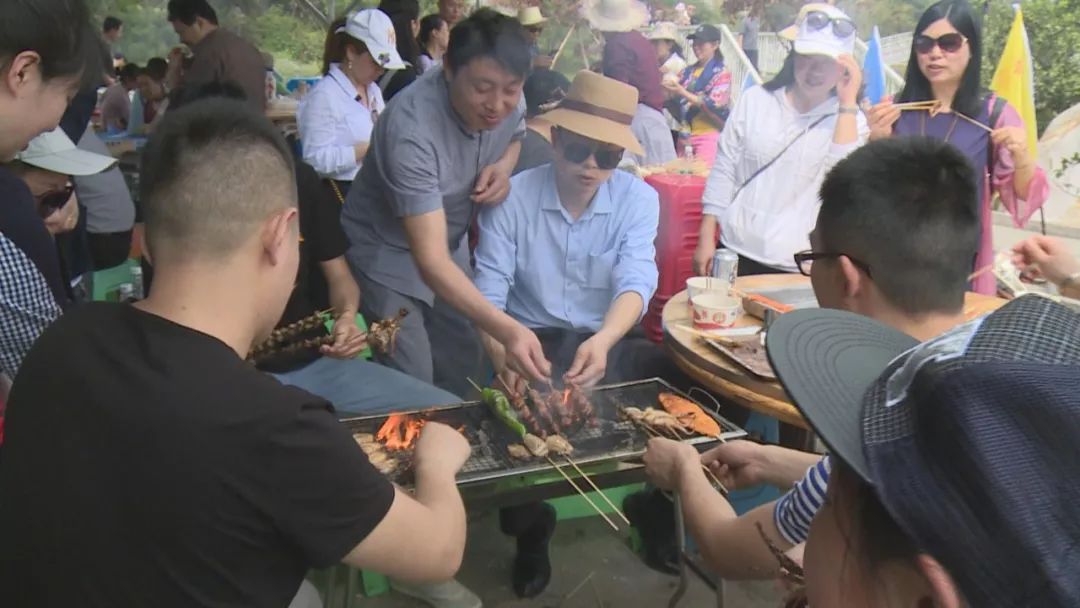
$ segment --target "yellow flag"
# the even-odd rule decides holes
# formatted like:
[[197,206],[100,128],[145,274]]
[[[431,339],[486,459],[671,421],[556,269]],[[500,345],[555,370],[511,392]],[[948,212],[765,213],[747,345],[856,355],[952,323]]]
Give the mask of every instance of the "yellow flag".
[[1000,61],[996,69],[991,85],[991,89],[1010,103],[1017,111],[1023,120],[1027,135],[1028,148],[1032,157],[1036,158],[1037,148],[1037,127],[1034,100],[1033,64],[1021,10],[1017,8]]

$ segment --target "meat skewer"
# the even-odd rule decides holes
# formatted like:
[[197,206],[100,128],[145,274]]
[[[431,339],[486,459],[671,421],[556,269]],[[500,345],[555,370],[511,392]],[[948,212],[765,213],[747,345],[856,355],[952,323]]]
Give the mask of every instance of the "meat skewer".
[[527,396],[537,413],[537,419],[542,420],[548,425],[554,434],[560,434],[561,428],[551,411],[547,401],[537,390],[531,388],[527,390]]
[[498,381],[502,385],[506,392],[507,398],[521,420],[528,428],[542,437],[546,437],[546,433],[538,425],[534,415],[529,408],[524,396],[511,390],[501,376],[497,376]]

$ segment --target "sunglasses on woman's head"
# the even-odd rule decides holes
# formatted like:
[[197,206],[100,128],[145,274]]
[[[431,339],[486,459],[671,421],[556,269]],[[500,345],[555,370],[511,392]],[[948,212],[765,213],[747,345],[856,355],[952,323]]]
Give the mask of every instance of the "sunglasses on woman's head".
[[914,41],[914,47],[917,53],[922,54],[927,54],[931,52],[935,46],[947,53],[954,53],[960,50],[967,39],[960,33],[952,32],[936,38],[924,35],[917,36]]
[[37,198],[41,215],[47,217],[57,210],[63,207],[71,198],[75,187],[71,184],[67,184],[64,189],[49,192],[44,194]]
[[620,148],[615,148],[571,134],[564,130],[559,130],[559,142],[564,158],[569,162],[576,164],[583,164],[591,155],[599,168],[605,170],[611,170],[617,168],[623,157],[624,150]]
[[818,31],[823,29],[831,23],[833,34],[840,38],[847,38],[854,34],[856,30],[856,26],[854,22],[849,19],[832,17],[821,11],[810,11],[805,17],[805,21],[811,31]]

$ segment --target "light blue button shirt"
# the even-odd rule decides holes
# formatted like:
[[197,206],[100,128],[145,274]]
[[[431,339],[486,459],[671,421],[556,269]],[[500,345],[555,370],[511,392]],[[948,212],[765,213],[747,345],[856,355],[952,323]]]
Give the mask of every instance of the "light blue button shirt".
[[298,109],[297,123],[303,150],[303,159],[323,177],[344,181],[353,181],[361,165],[355,159],[355,148],[357,144],[369,142],[377,115],[385,109],[381,91],[374,81],[366,88],[370,108],[356,100],[357,90],[337,64],[331,64],[329,72],[305,96]]
[[489,301],[528,327],[598,331],[614,298],[628,291],[640,294],[645,310],[656,288],[658,279],[654,243],[658,228],[659,202],[657,193],[640,179],[618,170],[602,185],[585,213],[575,220],[560,203],[556,189],[553,164],[520,173],[511,180],[511,196],[501,205],[484,208],[478,219],[480,234],[476,257],[476,286]]

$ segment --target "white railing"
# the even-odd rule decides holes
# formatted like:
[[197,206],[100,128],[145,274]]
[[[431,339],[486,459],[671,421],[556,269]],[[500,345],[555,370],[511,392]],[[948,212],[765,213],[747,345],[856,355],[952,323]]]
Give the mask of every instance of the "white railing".
[[719,25],[722,37],[720,48],[726,69],[731,73],[731,103],[733,107],[741,93],[745,82],[748,77],[756,84],[762,84],[762,78],[743,51],[735,36],[726,25]]
[[[761,32],[758,36],[758,66],[755,70],[738,43],[736,35],[724,24],[717,26],[722,33],[721,50],[727,69],[732,73],[733,101],[740,95],[747,74],[752,74],[751,78],[759,84],[775,76],[780,70],[791,49],[791,43],[781,38],[774,32]],[[887,94],[894,95],[903,88],[904,80],[894,67],[906,64],[910,50],[913,34],[909,32],[882,38],[882,53],[885,64]],[[688,62],[694,62],[691,46],[686,37],[697,28],[693,26],[678,28],[685,57]],[[858,63],[862,64],[867,48],[866,43],[860,39],[856,39],[854,56]]]

